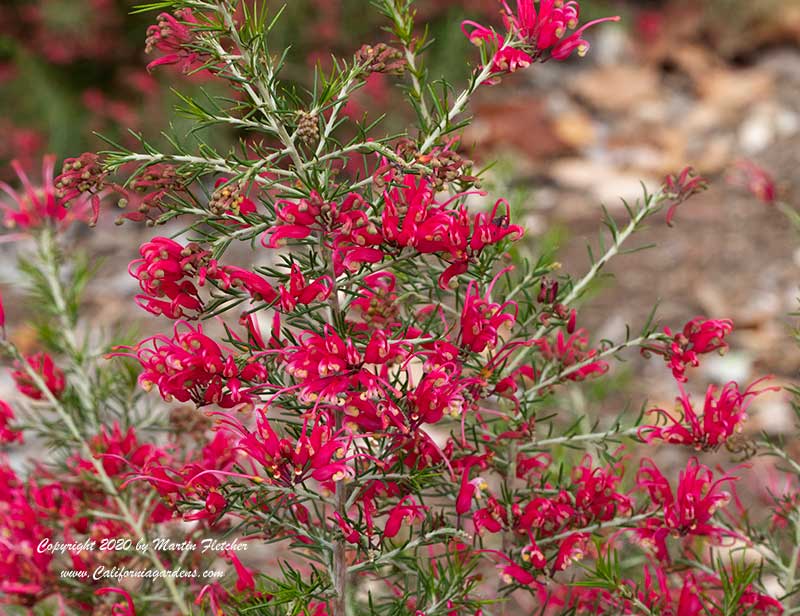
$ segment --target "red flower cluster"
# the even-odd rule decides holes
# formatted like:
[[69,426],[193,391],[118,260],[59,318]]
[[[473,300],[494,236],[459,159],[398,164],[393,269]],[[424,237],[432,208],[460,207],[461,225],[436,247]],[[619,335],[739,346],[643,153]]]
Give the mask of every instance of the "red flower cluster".
[[642,545],[652,548],[656,557],[663,562],[669,562],[670,558],[666,543],[666,537],[706,536],[718,543],[726,537],[739,537],[735,533],[712,523],[713,514],[730,502],[732,494],[721,489],[723,483],[735,481],[735,476],[725,475],[715,481],[712,471],[698,462],[696,458],[691,458],[679,476],[677,488],[674,493],[667,480],[651,460],[643,460],[637,476],[637,485],[646,491],[660,516],[647,519],[634,533]]
[[[633,511],[631,498],[617,490],[622,477],[622,465],[594,467],[588,453],[579,466],[573,470],[570,488],[556,489],[547,482],[542,487],[557,493],[553,496],[538,496],[526,503],[516,502],[507,510],[494,495],[488,492],[488,484],[481,476],[469,480],[470,471],[476,464],[464,464],[461,486],[456,503],[456,511],[462,516],[470,511],[472,500],[487,493],[486,504],[472,512],[473,525],[479,534],[512,531],[519,536],[528,538],[528,543],[521,551],[519,561],[511,560],[505,553],[500,556],[509,563],[502,568],[501,575],[507,583],[515,582],[524,585],[531,585],[548,564],[548,559],[539,544],[546,540],[557,548],[551,557],[551,572],[563,571],[573,562],[581,559],[586,552],[590,534],[583,532],[568,532],[598,522],[604,522]],[[527,466],[527,473],[538,470],[539,464]]]
[[[602,589],[571,587],[565,600],[555,599],[552,603],[561,607],[567,606],[574,609],[579,614],[591,614],[595,616],[616,616],[620,614],[635,614],[644,607],[656,614],[673,614],[679,616],[721,616],[724,612],[719,608],[724,605],[723,581],[718,577],[707,573],[681,572],[679,576],[670,577],[661,564],[657,563],[644,568],[642,584],[632,579],[623,581],[627,596],[634,596],[638,604],[621,594],[616,595]],[[779,601],[750,587],[741,594],[738,606],[741,613],[756,616],[772,616],[782,614],[783,608]]]
[[585,329],[578,329],[566,339],[563,330],[559,330],[554,344],[545,338],[533,341],[539,348],[544,358],[559,363],[566,379],[580,381],[592,376],[601,375],[608,371],[609,365],[605,360],[594,359],[598,354],[597,349],[588,349],[589,339]]
[[666,177],[663,184],[662,189],[670,205],[666,215],[666,221],[667,225],[672,226],[672,218],[673,218],[678,206],[694,195],[704,191],[708,186],[707,180],[703,177],[697,174],[692,167],[686,167],[680,173],[672,175]]
[[[519,226],[509,224],[510,219],[509,204],[504,200],[498,200],[490,213],[480,212],[471,217],[464,203],[455,209],[448,208],[450,202],[437,202],[430,180],[407,173],[397,184],[383,192],[382,229],[384,240],[388,247],[400,248],[411,247],[422,254],[437,254],[451,262],[439,278],[439,286],[446,289],[454,277],[467,271],[469,263],[477,257],[486,246],[495,245],[507,237],[516,240],[522,237],[524,230]],[[383,175],[383,181],[390,183],[394,180],[393,172]]]
[[11,199],[11,203],[0,200],[0,210],[3,214],[5,227],[12,230],[30,231],[46,226],[64,228],[76,220],[80,220],[94,224],[97,219],[99,201],[82,197],[73,199],[72,205],[67,209],[66,205],[69,200],[61,196],[54,179],[55,156],[49,155],[44,157],[42,165],[42,178],[40,186],[33,184],[20,164],[16,160],[11,163],[22,185],[23,191],[19,193],[7,183],[0,181],[0,190]]
[[147,31],[146,48],[147,53],[157,50],[164,55],[146,65],[148,70],[164,65],[177,65],[186,73],[201,67],[204,60],[202,55],[192,48],[195,35],[192,28],[199,25],[199,21],[189,8],[175,10],[173,15],[162,13],[158,15],[157,24],[150,26]]
[[5,443],[12,443],[16,441],[23,442],[23,437],[22,432],[14,429],[9,424],[15,419],[15,415],[10,405],[4,401],[0,400],[0,444]]
[[[29,366],[40,376],[47,388],[56,398],[60,397],[66,387],[66,381],[64,373],[56,366],[51,356],[40,352],[26,359]],[[31,399],[40,400],[45,399],[45,394],[38,386],[22,366],[17,365],[12,375],[20,392]]]
[[[735,433],[741,430],[741,426],[747,417],[746,410],[753,398],[766,390],[755,390],[754,386],[761,382],[762,379],[750,385],[743,393],[736,382],[726,383],[715,400],[717,387],[710,385],[706,394],[702,416],[696,413],[686,392],[681,388],[681,395],[678,400],[682,407],[682,416],[675,417],[663,409],[655,409],[651,412],[663,416],[671,423],[666,426],[642,426],[639,431],[639,436],[647,443],[659,439],[667,442],[691,446],[698,450],[715,450]],[[768,388],[773,391],[779,388]]]
[[654,353],[662,355],[671,368],[675,379],[680,382],[688,381],[685,375],[686,368],[690,366],[695,367],[699,365],[699,355],[718,351],[722,354],[727,351],[728,345],[725,341],[725,337],[733,331],[733,322],[729,319],[706,319],[702,317],[696,317],[685,324],[682,332],[674,334],[668,326],[664,328],[665,335],[673,339],[669,344],[659,345],[650,345],[643,347],[643,354]]
[[[409,246],[422,254],[437,254],[451,263],[440,278],[440,286],[445,289],[453,277],[467,271],[468,265],[487,246],[496,244],[508,236],[518,239],[524,233],[521,227],[508,224],[509,216],[508,205],[503,199],[496,203],[490,214],[480,212],[471,218],[464,204],[452,210],[449,202],[437,202],[431,182],[428,178],[406,174],[391,187],[384,190],[381,214],[382,227],[378,228],[369,218],[366,204],[360,195],[351,192],[341,203],[324,202],[317,193],[299,201],[281,200],[276,205],[276,213],[282,223],[270,228],[261,241],[266,247],[277,248],[288,239],[303,239],[317,233],[325,245],[333,250],[336,273],[341,274],[345,268],[354,269],[361,263],[379,263],[387,256]],[[388,185],[395,182],[394,171],[381,175],[381,181]]]
[[0,458],[0,538],[0,603],[30,605],[52,592],[49,568],[54,556],[50,553],[37,551],[36,547],[39,542],[52,536],[51,530],[43,523],[42,516],[36,509],[36,501],[41,495],[33,488],[33,493],[28,493],[25,486],[12,469],[5,458]]
[[195,318],[204,310],[204,302],[200,295],[199,288],[210,282],[224,292],[237,293],[242,290],[255,302],[276,303],[284,312],[290,312],[299,304],[305,305],[326,299],[330,293],[330,281],[328,277],[321,277],[309,283],[299,268],[294,265],[288,278],[288,286],[281,285],[277,290],[265,278],[254,272],[235,266],[219,264],[208,251],[193,243],[184,246],[169,238],[157,237],[139,247],[142,258],[131,262],[129,269],[130,274],[137,279],[144,294],[137,296],[136,302],[151,314],[162,315],[172,319]]
[[266,473],[266,480],[276,485],[290,486],[312,478],[333,491],[335,482],[353,477],[353,470],[346,462],[345,456],[348,446],[347,441],[334,433],[329,425],[322,422],[320,416],[312,425],[308,419],[304,421],[302,430],[296,439],[282,438],[277,435],[266,416],[266,412],[260,408],[255,431],[251,431],[231,419],[222,419],[241,433],[237,448],[253,460],[259,463]]
[[501,305],[491,301],[492,284],[488,288],[484,297],[480,296],[477,285],[471,281],[467,288],[461,315],[460,345],[472,352],[481,353],[487,348],[494,349],[498,342],[499,328],[505,324],[510,328],[516,322],[516,315],[505,312],[506,308],[516,306],[511,302],[507,302]]
[[502,14],[508,35],[503,36],[484,26],[473,21],[463,21],[462,30],[472,43],[477,45],[488,44],[495,48],[492,67],[493,74],[510,73],[529,66],[533,62],[551,59],[562,61],[568,59],[576,50],[579,56],[585,56],[591,46],[582,36],[589,27],[606,21],[619,21],[619,16],[608,17],[591,21],[578,28],[580,7],[577,1],[543,0],[537,4],[536,0],[516,0],[516,13],[509,6],[506,0],[502,0]]
[[[266,370],[261,363],[228,353],[211,338],[205,335],[200,325],[195,328],[185,321],[180,321],[175,325],[173,338],[162,335],[157,335],[147,339],[125,352],[122,348],[115,355],[136,357],[142,365],[143,371],[138,378],[141,386],[148,391],[155,385],[165,400],[194,401],[197,405],[216,404],[224,408],[231,408],[244,404],[253,404],[255,400],[251,392],[265,382],[267,377]],[[248,388],[247,383],[254,384]]]

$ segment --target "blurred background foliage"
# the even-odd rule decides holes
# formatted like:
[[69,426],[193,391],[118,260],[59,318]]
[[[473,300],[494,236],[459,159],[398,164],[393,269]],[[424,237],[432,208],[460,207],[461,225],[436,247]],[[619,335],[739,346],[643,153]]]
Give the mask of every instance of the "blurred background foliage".
[[[171,86],[187,92],[214,87],[201,79],[183,76],[170,69],[148,74],[144,43],[147,26],[155,22],[155,13],[131,14],[138,0],[4,0],[0,5],[0,126],[0,167],[15,158],[25,161],[48,151],[63,157],[101,146],[94,132],[125,141],[127,130],[139,131],[152,140],[175,118],[168,113],[176,99],[167,92]],[[275,31],[274,49],[282,49],[287,42],[292,48],[285,77],[307,85],[313,64],[328,65],[330,54],[348,58],[362,43],[386,40],[378,12],[365,9],[366,0],[293,0],[286,2],[281,24]],[[584,20],[614,12],[623,14],[625,24],[647,37],[674,13],[702,10],[704,17],[698,37],[704,37],[724,54],[737,55],[744,32],[749,40],[771,27],[778,3],[792,3],[797,0],[712,0],[700,3],[681,0],[597,0],[583,3]],[[425,59],[432,75],[456,82],[463,81],[463,60],[470,47],[457,26],[465,16],[499,22],[498,0],[417,0],[419,23],[429,25],[429,37],[437,41]],[[385,76],[377,76],[360,98],[379,106],[389,106],[391,99]],[[273,12],[285,3],[267,0]],[[715,28],[723,19],[726,28]]]

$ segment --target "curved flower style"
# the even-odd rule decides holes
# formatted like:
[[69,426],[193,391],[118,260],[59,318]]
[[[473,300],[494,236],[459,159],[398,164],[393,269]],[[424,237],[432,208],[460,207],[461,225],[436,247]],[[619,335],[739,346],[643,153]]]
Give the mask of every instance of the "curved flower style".
[[766,379],[759,379],[748,387],[743,393],[736,382],[730,382],[721,388],[718,398],[714,397],[718,388],[713,385],[709,386],[705,397],[703,413],[700,417],[695,411],[688,395],[681,385],[681,395],[678,399],[683,409],[681,417],[677,418],[661,408],[650,411],[666,418],[672,424],[665,426],[642,426],[639,431],[639,436],[648,444],[658,439],[671,443],[691,446],[698,450],[715,450],[735,433],[741,431],[742,425],[747,418],[746,410],[754,397],[765,391],[774,391],[780,388],[769,388],[755,391],[754,387]]
[[118,602],[111,606],[111,616],[136,616],[136,612],[133,599],[129,593],[123,589],[115,587],[106,587],[96,590],[95,594],[99,596],[110,593],[122,595],[125,603]]
[[646,491],[650,497],[651,501],[662,515],[647,519],[642,527],[635,530],[636,537],[641,544],[652,548],[659,559],[668,563],[670,559],[666,544],[667,536],[706,536],[718,543],[726,537],[739,537],[735,533],[712,523],[715,512],[730,502],[732,494],[720,488],[723,483],[735,481],[736,477],[725,475],[715,481],[712,470],[699,463],[696,458],[690,458],[685,469],[680,472],[677,488],[674,492],[666,479],[651,459],[643,459],[636,478],[638,487]]

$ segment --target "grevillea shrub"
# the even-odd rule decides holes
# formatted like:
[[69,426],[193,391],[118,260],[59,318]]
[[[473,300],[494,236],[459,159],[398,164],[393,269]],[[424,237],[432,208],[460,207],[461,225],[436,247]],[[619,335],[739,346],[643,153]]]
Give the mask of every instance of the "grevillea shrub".
[[[0,599],[10,614],[417,614],[627,614],[714,615],[798,613],[799,463],[776,437],[740,435],[750,404],[771,382],[700,384],[696,368],[708,354],[725,352],[734,324],[719,314],[661,327],[645,315],[624,340],[600,341],[583,327],[576,306],[611,258],[632,250],[626,242],[647,221],[666,230],[705,181],[686,168],[627,208],[622,224],[609,215],[586,274],[569,277],[548,254],[533,255],[506,199],[481,187],[482,174],[465,156],[458,137],[473,94],[547,61],[574,61],[589,50],[590,27],[617,17],[582,24],[578,2],[499,2],[500,30],[467,20],[460,27],[476,48],[463,89],[430,78],[424,64],[427,41],[409,0],[377,0],[388,33],[383,40],[354,43],[352,54],[308,75],[305,90],[282,78],[289,51],[269,44],[281,21],[279,10],[231,0],[174,0],[152,4],[160,13],[146,35],[151,70],[173,65],[227,87],[225,94],[179,98],[180,112],[195,122],[192,133],[170,135],[168,152],[142,139],[138,152],[121,147],[68,159],[56,179],[49,158],[39,180],[17,165],[18,185],[0,184],[4,222],[19,245],[38,341],[34,348],[4,334],[2,347],[19,396],[0,404],[0,441],[47,449],[21,469],[4,458],[0,468]],[[129,272],[141,288],[131,311],[155,315],[159,333],[141,340],[106,340],[83,316],[81,298],[93,259],[79,256],[75,225],[104,221],[113,206],[122,207],[120,235],[139,222],[157,230],[130,259]],[[628,349],[639,350],[675,379],[676,407],[609,417],[599,408],[570,412],[571,394],[585,381],[602,381]],[[417,123],[398,133],[348,112],[350,98],[375,74],[384,74],[403,90]],[[219,152],[211,145],[214,132],[236,131],[238,147]],[[759,475],[752,467],[777,457],[782,463]]]

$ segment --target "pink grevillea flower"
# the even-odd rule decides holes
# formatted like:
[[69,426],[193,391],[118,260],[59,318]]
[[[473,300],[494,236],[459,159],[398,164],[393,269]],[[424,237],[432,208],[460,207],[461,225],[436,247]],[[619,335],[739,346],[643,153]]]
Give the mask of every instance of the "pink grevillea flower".
[[396,277],[390,272],[379,271],[365,277],[363,281],[363,287],[359,288],[356,297],[350,302],[350,307],[357,309],[368,328],[383,328],[397,324],[397,318],[399,311],[395,290],[396,284]]
[[484,507],[477,510],[473,513],[472,520],[477,534],[482,536],[487,532],[494,534],[498,533],[508,527],[508,515],[505,507],[493,496],[489,496]]
[[176,10],[173,15],[166,13],[159,14],[157,18],[157,24],[149,26],[147,30],[146,47],[146,52],[150,53],[154,50],[160,51],[163,55],[147,65],[147,71],[163,65],[178,65],[183,72],[187,73],[201,66],[204,60],[202,55],[194,47],[195,35],[193,29],[199,22],[190,9],[185,8]]
[[412,410],[410,418],[415,426],[424,423],[434,424],[438,422],[446,415],[453,418],[460,418],[466,410],[471,407],[471,391],[474,386],[482,383],[481,379],[474,377],[462,377],[460,367],[454,364],[450,364],[428,371],[409,395],[408,399],[412,404]]
[[592,376],[598,376],[606,373],[610,367],[606,361],[593,359],[598,355],[598,351],[594,349],[588,349],[589,338],[585,329],[578,329],[566,339],[563,331],[559,329],[554,346],[545,338],[539,339],[534,342],[544,357],[549,360],[558,362],[561,367],[561,371],[565,374],[564,378],[575,381],[579,381]]
[[0,330],[4,337],[6,332],[6,318],[3,300],[2,294],[0,294]]
[[142,258],[132,262],[129,267],[130,274],[137,279],[144,294],[136,297],[136,303],[152,314],[163,315],[174,320],[203,310],[197,287],[189,278],[206,268],[208,253],[195,245],[184,246],[168,238],[157,237],[139,247]]
[[460,488],[456,502],[456,513],[462,515],[470,511],[473,498],[489,487],[486,481],[480,476],[470,480],[469,477],[473,464],[468,464],[464,466]]
[[575,518],[578,526],[585,526],[593,522],[602,521],[608,521],[619,515],[624,515],[632,510],[632,503],[630,497],[617,491],[622,478],[624,468],[622,463],[600,467],[593,467],[591,455],[586,454],[580,464],[572,471],[572,482],[575,488],[574,496]]
[[[257,481],[258,477],[234,473],[231,469],[236,459],[236,436],[226,430],[217,430],[214,439],[205,445],[200,452],[181,465],[167,466],[176,462],[164,452],[160,452],[147,458],[144,464],[138,467],[134,460],[141,460],[141,455],[123,459],[136,470],[128,474],[127,483],[140,480],[148,482],[164,499],[161,511],[153,512],[159,514],[159,519],[168,520],[173,519],[177,501],[193,501],[193,509],[183,513],[183,521],[202,521],[209,526],[215,525],[224,514],[229,503],[219,491],[222,483],[221,479],[229,475]],[[112,458],[111,454],[103,454],[104,460]],[[113,456],[114,459],[123,460],[121,456]]]
[[195,599],[194,604],[198,606],[202,606],[207,598],[210,612],[214,616],[225,616],[225,611],[222,606],[230,602],[231,597],[227,590],[220,584],[217,582],[203,586]]
[[764,391],[774,391],[780,388],[772,388],[757,390],[753,388],[764,379],[752,383],[744,392],[740,391],[737,383],[730,382],[723,386],[716,397],[718,387],[709,385],[706,395],[702,415],[696,413],[688,395],[681,385],[681,395],[678,399],[681,411],[677,417],[662,409],[655,409],[650,413],[655,413],[665,418],[669,423],[665,426],[648,425],[639,428],[639,436],[648,444],[657,439],[671,443],[691,446],[698,450],[715,450],[735,433],[740,432],[747,415],[746,411],[753,398]]
[[19,162],[13,160],[11,164],[23,188],[22,192],[18,192],[8,184],[0,181],[0,189],[11,201],[6,201],[0,198],[0,212],[3,216],[3,222],[8,229],[19,230],[29,232],[48,225],[63,229],[73,222],[79,220],[92,224],[96,222],[99,209],[99,200],[81,198],[74,201],[70,208],[66,207],[67,200],[58,196],[54,179],[55,156],[48,155],[43,158],[42,169],[42,182],[38,186],[33,184]]
[[680,382],[688,381],[685,375],[686,368],[690,366],[695,367],[699,365],[698,355],[717,351],[721,354],[725,353],[729,347],[724,338],[733,331],[733,322],[729,319],[706,319],[702,317],[696,317],[685,324],[683,331],[675,334],[666,326],[663,333],[672,338],[671,342],[661,345],[650,345],[643,347],[642,354],[656,353],[664,356],[665,361],[670,365],[675,379]]
[[[488,287],[485,296],[481,297],[477,284],[472,281],[468,284],[461,315],[460,345],[473,352],[481,352],[488,348],[492,349],[497,345],[499,334],[498,330],[505,324],[512,326],[516,320],[516,304],[512,302],[506,302],[501,305],[491,301],[491,292],[497,277]],[[513,314],[504,311],[509,308],[515,309]],[[502,275],[506,270],[497,275]]]
[[726,537],[738,537],[734,532],[713,524],[713,517],[717,510],[727,505],[731,499],[731,493],[720,489],[723,483],[735,481],[736,477],[725,475],[715,481],[712,470],[699,463],[696,458],[691,458],[679,475],[677,488],[674,492],[668,482],[651,459],[643,459],[636,479],[638,487],[647,492],[658,516],[647,519],[634,533],[641,544],[653,548],[656,558],[669,563],[669,554],[666,544],[666,537],[705,536],[718,544]]
[[[140,443],[134,427],[129,427],[124,433],[117,422],[115,422],[109,432],[108,426],[102,426],[100,433],[90,441],[90,449],[95,456],[101,458],[105,472],[113,477],[129,470],[130,465],[141,467],[168,457],[166,451],[148,443]],[[84,471],[95,472],[94,465],[88,460],[76,458],[76,468]]]
[[[494,391],[495,394],[513,401],[515,408],[519,408],[520,402],[517,394],[519,390],[520,381],[524,378],[531,380],[535,380],[535,371],[533,367],[526,365],[515,370],[510,374],[502,378],[495,384]],[[515,438],[515,436],[508,434],[503,434],[497,438]]]
[[[493,60],[493,73],[513,72],[520,68],[524,68],[536,61],[544,61],[550,58],[561,61],[568,59],[576,50],[579,56],[585,56],[591,46],[583,37],[584,32],[590,27],[599,23],[620,20],[618,16],[602,18],[589,22],[578,28],[579,18],[579,6],[577,1],[542,0],[537,8],[535,0],[516,0],[516,11],[512,10],[506,0],[502,0],[502,13],[508,35],[504,37],[481,25],[471,21],[462,22],[462,31],[475,45],[491,44],[496,50]],[[520,42],[521,48],[508,44],[508,39]]]
[[516,522],[516,529],[525,532],[534,532],[540,537],[552,536],[564,529],[570,521],[575,517],[576,513],[572,497],[566,490],[561,490],[558,494],[552,497],[535,497],[523,508]]
[[273,429],[263,409],[259,409],[256,427],[253,432],[232,419],[221,419],[225,423],[229,423],[241,436],[237,442],[236,449],[261,465],[266,472],[265,480],[276,485],[290,486],[312,478],[332,489],[337,481],[352,477],[354,472],[345,459],[348,444],[341,434],[337,434],[319,417],[313,422],[307,417],[300,433],[296,438],[280,437]]
[[36,546],[44,538],[52,538],[52,532],[45,524],[45,519],[35,507],[34,502],[23,483],[9,465],[5,457],[0,457],[0,603],[9,604],[33,605],[52,591],[50,584],[51,574],[49,570],[54,556],[50,553],[37,551]]
[[558,534],[570,528],[578,528],[597,522],[609,521],[618,515],[624,515],[632,510],[631,498],[618,490],[623,468],[621,464],[593,467],[591,457],[587,455],[572,473],[572,483],[574,490],[563,489],[552,497],[538,496],[522,507],[515,519],[514,527],[518,531],[540,539]]
[[[29,366],[40,376],[47,388],[56,398],[60,397],[66,387],[66,381],[64,373],[55,365],[51,356],[45,353],[40,352],[26,359]],[[17,364],[12,375],[20,392],[30,398],[37,400],[45,399],[45,394],[31,378],[26,370]]]
[[[662,563],[644,567],[643,584],[633,580],[624,580],[622,584],[630,589],[628,596],[636,597],[640,605],[657,614],[673,614],[677,616],[721,616],[720,606],[724,604],[724,584],[718,576],[697,572],[684,573],[678,576],[669,576]],[[579,612],[607,616],[616,616],[620,614],[632,614],[638,612],[630,600],[618,593],[584,591],[575,586],[569,604]],[[778,615],[784,613],[780,602],[769,596],[759,593],[750,586],[740,596],[738,613],[756,616]]]
[[749,192],[760,201],[766,205],[770,205],[776,202],[778,194],[777,186],[775,181],[771,174],[751,160],[740,160],[735,163],[731,172],[727,177],[728,182],[733,185],[743,188]]
[[22,432],[12,429],[9,424],[14,421],[15,415],[10,405],[4,401],[0,400],[0,443],[12,443],[16,441],[21,443],[23,440]]
[[519,479],[523,479],[529,481],[538,479],[541,475],[552,463],[552,457],[548,454],[542,453],[529,456],[519,451],[516,460],[516,475]]
[[510,584],[515,583],[524,586],[529,586],[535,582],[535,575],[530,571],[522,566],[515,563],[511,563],[503,567],[501,573],[501,577],[506,584]]
[[662,186],[662,190],[669,204],[666,219],[667,225],[672,226],[672,220],[678,206],[694,195],[699,193],[707,189],[708,183],[706,179],[696,173],[692,167],[686,167],[679,174],[671,175],[666,177]]
[[[525,233],[521,226],[509,225],[510,213],[508,202],[498,199],[490,213],[481,212],[471,216],[463,204],[454,209],[448,207],[455,199],[442,203],[436,202],[433,188],[429,179],[407,174],[398,182],[393,182],[392,188],[384,191],[384,203],[381,231],[388,249],[411,247],[423,254],[437,254],[450,263],[439,279],[439,287],[446,289],[454,277],[467,271],[470,262],[474,261],[486,246],[497,244],[505,238],[519,239]],[[388,182],[394,178],[391,173],[383,179]]]
[[331,326],[325,325],[322,335],[307,330],[298,337],[298,345],[285,347],[283,352],[286,363],[286,371],[296,379],[301,386],[300,396],[305,400],[331,402],[347,401],[347,396],[355,391],[363,390],[362,401],[382,394],[384,388],[383,381],[367,364],[377,365],[382,372],[386,365],[404,358],[408,355],[408,345],[401,341],[391,340],[383,330],[377,330],[372,333],[363,350],[358,349],[352,338],[343,339]]
[[518,35],[522,41],[534,49],[536,59],[541,59],[541,54],[548,50],[551,58],[557,60],[567,60],[575,50],[579,56],[585,56],[591,46],[582,37],[584,32],[590,27],[599,23],[620,20],[619,16],[607,17],[588,22],[570,34],[569,31],[578,27],[579,19],[579,6],[577,1],[549,0],[541,0],[537,13],[535,0],[516,0],[517,9],[516,13],[510,9],[506,0],[502,0],[504,10],[503,17],[508,30]]
[[121,595],[124,599],[124,603],[119,602],[114,604],[111,608],[111,616],[136,616],[136,612],[133,600],[130,594],[124,589],[113,587],[107,587],[95,590],[95,595],[102,595],[111,593]]
[[352,524],[343,518],[343,516],[337,512],[333,512],[333,516],[335,521],[347,542],[358,546],[361,542],[362,535]]
[[[494,75],[499,75],[516,72],[518,70],[524,69],[534,62],[534,58],[523,50],[507,45],[505,37],[482,25],[470,20],[466,20],[461,24],[462,31],[472,44],[479,46],[486,45],[495,50],[492,59],[491,70]],[[488,78],[486,83],[495,84],[500,81],[498,76]]]
[[570,565],[583,559],[587,552],[587,545],[590,537],[589,533],[573,533],[559,543],[559,549],[555,560],[553,564],[553,572],[566,570]]
[[263,365],[255,361],[242,360],[225,351],[213,340],[204,334],[200,324],[194,329],[188,322],[178,321],[175,326],[172,339],[160,334],[144,340],[134,347],[122,347],[114,355],[135,357],[142,364],[143,370],[139,377],[139,383],[147,392],[155,385],[164,399],[168,401],[175,399],[184,402],[191,400],[199,405],[216,404],[224,408],[230,408],[242,404],[251,404],[255,401],[250,389],[244,386],[244,382],[253,382],[257,386],[266,381],[266,370]]
[[538,546],[535,540],[531,539],[531,543],[524,547],[521,552],[521,556],[524,562],[528,563],[536,569],[543,569],[546,567],[547,561],[544,554]]
[[214,280],[218,287],[226,290],[233,289],[241,289],[248,293],[253,300],[270,304],[278,299],[279,293],[265,278],[254,272],[235,266],[218,266],[212,260],[212,264],[205,273],[205,279],[201,279],[201,284],[208,280]]
[[210,282],[218,289],[240,297],[243,291],[255,302],[275,304],[286,313],[298,306],[325,300],[330,295],[331,286],[330,277],[324,276],[309,282],[296,264],[292,266],[287,286],[282,285],[277,289],[260,274],[240,267],[221,264],[211,257],[211,252],[194,243],[184,246],[169,238],[157,237],[139,247],[142,258],[132,262],[129,267],[130,274],[138,280],[143,293],[136,298],[137,303],[148,312],[173,319],[188,318],[197,318],[204,308],[199,289]]
[[325,276],[321,277],[308,283],[298,264],[292,264],[288,287],[281,285],[279,292],[281,309],[285,312],[290,312],[298,305],[308,305],[312,303],[326,301],[330,295],[332,287],[331,277]]
[[103,168],[99,156],[94,153],[86,152],[75,158],[69,158],[64,161],[61,174],[55,180],[56,197],[66,206],[73,202],[80,203],[87,200],[91,201],[93,210],[96,212],[99,208],[100,197],[106,185],[107,172]]
[[226,550],[223,555],[226,559],[230,561],[236,572],[237,579],[235,587],[236,591],[240,593],[247,592],[251,592],[255,590],[255,579],[253,571],[243,565],[233,550]]
[[404,525],[409,525],[416,521],[425,519],[425,512],[427,508],[416,504],[414,500],[410,496],[406,496],[396,505],[389,511],[383,534],[384,538],[392,538],[396,536]]
[[276,216],[283,222],[268,229],[262,238],[262,244],[271,248],[278,248],[291,239],[305,239],[315,234],[319,235],[324,244],[334,251],[334,267],[338,275],[346,268],[356,267],[359,262],[378,263],[383,257],[383,253],[379,248],[383,238],[377,226],[369,219],[366,202],[358,193],[350,193],[340,202],[325,202],[317,192],[312,192],[309,197],[299,200],[281,200],[276,203]]

